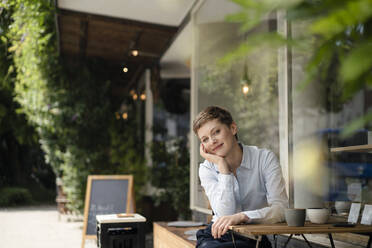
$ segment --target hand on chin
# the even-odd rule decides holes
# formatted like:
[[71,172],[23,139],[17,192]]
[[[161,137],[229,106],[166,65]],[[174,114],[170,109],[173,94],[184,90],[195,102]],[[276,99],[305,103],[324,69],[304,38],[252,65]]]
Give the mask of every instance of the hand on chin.
[[210,162],[217,164],[222,161],[220,160],[224,158],[218,154],[214,151],[207,152],[201,144],[200,149],[200,154],[202,157]]

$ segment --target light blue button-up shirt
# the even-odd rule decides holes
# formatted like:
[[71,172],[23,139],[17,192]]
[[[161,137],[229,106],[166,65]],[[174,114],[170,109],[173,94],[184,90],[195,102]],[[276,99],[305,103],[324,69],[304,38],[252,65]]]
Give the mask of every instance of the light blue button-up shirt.
[[243,155],[241,165],[237,168],[236,177],[232,174],[220,174],[217,165],[206,160],[200,164],[199,171],[199,176],[203,187],[208,198],[214,214],[213,221],[216,221],[218,217],[235,214],[239,212],[243,212],[249,217],[250,222],[265,223],[276,223],[284,220],[284,210],[288,205],[288,199],[280,165],[274,153],[266,149],[259,149],[254,146],[249,146],[243,145]]

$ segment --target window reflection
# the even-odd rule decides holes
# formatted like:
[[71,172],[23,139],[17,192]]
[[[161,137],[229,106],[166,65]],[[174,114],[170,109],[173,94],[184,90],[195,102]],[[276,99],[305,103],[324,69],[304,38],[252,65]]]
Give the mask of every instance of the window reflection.
[[[205,1],[195,15],[194,22],[194,32],[195,42],[194,47],[195,58],[193,67],[195,78],[195,84],[197,88],[197,113],[209,105],[217,105],[225,108],[230,111],[239,128],[238,133],[239,139],[242,143],[270,149],[279,156],[279,126],[277,64],[277,51],[267,49],[259,51],[238,61],[227,64],[219,64],[220,59],[239,45],[243,40],[245,36],[239,32],[240,25],[236,23],[226,23],[225,16],[230,13],[238,12],[237,6],[230,1],[213,0]],[[194,181],[199,182],[195,201],[198,206],[208,208],[208,203],[198,179]],[[264,20],[259,28],[268,31],[276,31],[270,20]],[[201,157],[197,154],[199,162],[201,162]],[[192,166],[198,168],[198,164]]]

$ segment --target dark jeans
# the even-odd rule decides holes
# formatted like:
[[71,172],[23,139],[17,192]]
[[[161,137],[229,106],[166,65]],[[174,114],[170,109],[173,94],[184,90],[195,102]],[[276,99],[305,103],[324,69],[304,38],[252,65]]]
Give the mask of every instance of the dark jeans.
[[[205,229],[201,229],[196,233],[197,239],[197,243],[196,248],[235,248],[232,240],[232,236],[230,230],[219,239],[214,239],[211,233],[211,227],[213,223],[210,223]],[[242,237],[235,234],[234,235],[235,244],[236,248],[256,248],[256,240],[251,239]],[[271,244],[267,237],[263,236],[259,246],[261,248],[271,248]]]

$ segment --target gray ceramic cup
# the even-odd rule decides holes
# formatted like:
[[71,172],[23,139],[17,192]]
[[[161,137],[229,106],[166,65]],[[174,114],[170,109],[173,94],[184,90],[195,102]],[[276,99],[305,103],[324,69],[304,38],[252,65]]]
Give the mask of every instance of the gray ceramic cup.
[[306,209],[299,209],[293,208],[295,209],[287,208],[289,209],[285,209],[285,218],[288,226],[304,226],[306,215]]

